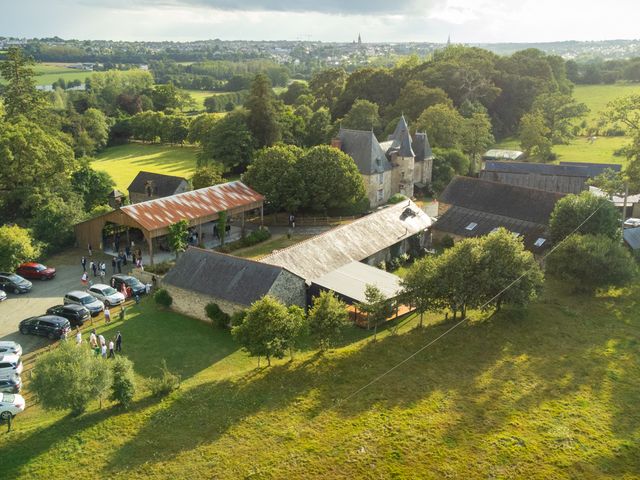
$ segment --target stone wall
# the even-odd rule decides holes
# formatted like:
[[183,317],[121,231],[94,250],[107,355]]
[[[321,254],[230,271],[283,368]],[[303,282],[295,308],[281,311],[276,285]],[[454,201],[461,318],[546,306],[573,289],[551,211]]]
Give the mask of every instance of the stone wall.
[[176,311],[182,314],[205,321],[210,322],[205,312],[206,305],[210,303],[216,303],[226,313],[230,315],[238,311],[246,309],[246,307],[213,297],[204,295],[196,292],[186,290],[167,284],[164,286],[171,296],[173,300],[171,308]]
[[[392,171],[385,171],[383,174],[382,183],[380,183],[379,174],[375,173],[371,175],[362,175],[367,190],[367,194],[371,208],[386,204],[392,194]],[[382,199],[378,201],[378,191],[382,189],[383,192]]]
[[306,285],[305,280],[283,269],[281,273],[273,284],[269,292],[269,294],[280,300],[286,305],[297,305],[303,308],[306,306]]

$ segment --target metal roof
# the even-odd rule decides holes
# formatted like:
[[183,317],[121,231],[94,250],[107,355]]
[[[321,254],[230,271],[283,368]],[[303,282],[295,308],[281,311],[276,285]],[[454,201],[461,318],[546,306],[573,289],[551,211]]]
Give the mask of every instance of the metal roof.
[[622,167],[620,164],[595,163],[583,162],[573,162],[561,161],[558,165],[565,166],[578,166],[586,168],[590,177],[595,177],[603,173],[605,169],[610,169],[616,172],[620,172]]
[[640,249],[640,226],[635,228],[628,228],[624,229],[623,234],[624,240],[631,249],[636,250]]
[[520,162],[510,162],[486,161],[484,170],[490,172],[501,172],[523,174],[534,174],[560,176],[572,176],[589,178],[589,171],[585,166],[571,165],[560,165]]
[[167,227],[183,219],[189,221],[232,209],[259,203],[264,201],[264,197],[239,181],[234,181],[197,190],[178,194],[171,196],[122,207],[121,211],[147,230],[152,231]]
[[146,189],[148,184],[152,186],[152,194],[155,196],[165,197],[174,194],[183,183],[187,182],[187,179],[178,176],[168,175],[145,171],[139,171],[138,173],[128,188],[129,193],[130,192],[145,194],[147,193]]
[[482,158],[488,160],[501,160],[499,159],[508,160],[516,160],[522,157],[525,154],[521,151],[516,150],[496,149],[491,149],[484,153]]
[[401,290],[400,277],[387,272],[360,262],[354,261],[328,273],[312,281],[312,283],[324,288],[335,292],[356,302],[366,302],[365,292],[366,286],[369,284],[376,285],[386,298],[393,298],[397,296]]

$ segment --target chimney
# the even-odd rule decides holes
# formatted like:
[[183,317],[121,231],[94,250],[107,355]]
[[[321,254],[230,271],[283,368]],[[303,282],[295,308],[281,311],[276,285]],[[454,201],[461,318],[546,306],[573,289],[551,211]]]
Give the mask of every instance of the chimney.
[[341,139],[337,138],[333,138],[331,142],[331,146],[340,150],[341,150],[342,144],[342,143]]

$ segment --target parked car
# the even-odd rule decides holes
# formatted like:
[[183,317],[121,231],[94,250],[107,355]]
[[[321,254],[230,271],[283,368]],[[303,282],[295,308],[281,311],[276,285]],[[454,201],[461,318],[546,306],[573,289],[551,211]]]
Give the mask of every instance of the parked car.
[[56,274],[56,268],[48,267],[42,264],[33,262],[27,262],[20,265],[16,271],[17,274],[23,277],[28,279],[45,280],[49,280],[54,278]]
[[640,227],[640,219],[638,218],[629,218],[624,221],[624,227],[627,228]]
[[17,355],[19,358],[22,354],[22,349],[21,345],[16,342],[12,341],[0,341],[0,355],[10,354]]
[[111,284],[117,291],[121,292],[123,283],[130,289],[131,287],[132,295],[141,295],[145,294],[146,290],[146,286],[135,277],[122,274],[116,274],[111,277]]
[[71,329],[69,320],[60,316],[50,315],[41,315],[43,316],[31,317],[24,320],[19,324],[19,330],[21,334],[34,334],[48,337],[50,339],[63,338]]
[[5,291],[4,290],[0,290],[0,302],[3,301],[7,299],[7,295]]
[[21,391],[22,385],[21,377],[18,375],[13,375],[9,377],[0,378],[0,393],[18,393]]
[[90,312],[85,306],[74,304],[69,304],[65,305],[57,305],[49,308],[46,312],[47,315],[54,315],[68,319],[72,327],[81,327],[91,316]]
[[108,285],[102,284],[95,284],[87,289],[88,293],[104,303],[107,306],[119,305],[125,302],[125,296],[114,288]]
[[20,375],[23,370],[23,365],[21,361],[19,356],[14,354],[6,354],[1,356],[0,357],[0,378],[10,377],[14,375]]
[[0,393],[0,418],[3,420],[7,420],[10,416],[12,417],[25,410],[25,401],[23,397],[18,394]]
[[86,292],[78,291],[73,291],[65,294],[63,301],[65,305],[70,304],[75,304],[83,306],[89,310],[92,316],[97,316],[100,312],[104,310],[104,306],[103,302],[97,299],[93,296]]
[[0,288],[6,292],[21,293],[28,293],[32,287],[32,283],[20,276],[16,274],[10,273],[0,273]]

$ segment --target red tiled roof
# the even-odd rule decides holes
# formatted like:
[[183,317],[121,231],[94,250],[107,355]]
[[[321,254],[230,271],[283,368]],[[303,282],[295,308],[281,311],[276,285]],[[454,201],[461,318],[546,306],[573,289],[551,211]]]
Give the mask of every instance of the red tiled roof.
[[121,211],[134,220],[147,230],[152,231],[167,227],[183,219],[188,221],[236,208],[264,201],[263,196],[239,181],[236,181],[140,203],[122,207]]

